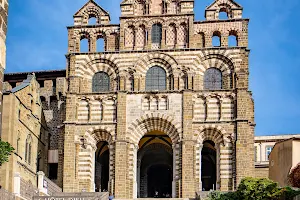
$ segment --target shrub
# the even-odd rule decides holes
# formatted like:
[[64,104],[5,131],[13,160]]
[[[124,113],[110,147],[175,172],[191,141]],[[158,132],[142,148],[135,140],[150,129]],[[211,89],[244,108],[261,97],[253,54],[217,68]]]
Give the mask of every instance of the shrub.
[[284,190],[278,187],[278,184],[268,179],[264,178],[265,179],[250,178],[246,178],[241,181],[241,182],[238,188],[237,194],[245,200],[254,200],[252,199],[259,200],[273,200],[280,199],[284,191]]
[[0,167],[3,163],[7,162],[9,157],[14,150],[14,149],[9,143],[1,141],[1,138],[0,140]]

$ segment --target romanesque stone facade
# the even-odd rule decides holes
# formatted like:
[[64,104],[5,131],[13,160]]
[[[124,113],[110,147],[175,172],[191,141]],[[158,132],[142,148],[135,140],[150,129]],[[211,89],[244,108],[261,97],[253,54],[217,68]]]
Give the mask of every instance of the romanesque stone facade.
[[[2,89],[4,72],[6,65],[6,40],[7,28],[8,10],[8,0],[4,0],[0,1],[0,120],[2,116]],[[0,131],[0,137],[1,135],[1,129]],[[1,126],[1,121],[0,123],[0,128]]]
[[[242,7],[232,0],[217,0],[205,9],[206,21],[194,21],[194,0],[179,1],[164,0],[140,1],[124,0],[121,4],[120,25],[111,24],[108,12],[92,1],[87,2],[74,16],[74,26],[68,27],[69,47],[67,58],[67,77],[68,87],[66,95],[66,118],[64,129],[64,155],[63,186],[64,192],[108,190],[114,192],[117,198],[129,198],[171,195],[175,197],[195,197],[195,192],[215,188],[225,191],[234,189],[242,177],[254,175],[254,103],[248,87],[249,68],[248,63],[248,19],[242,19]],[[236,43],[232,48],[227,39],[234,36]],[[225,12],[228,19],[220,20],[218,15]],[[88,50],[84,53],[82,46],[85,40],[88,44]],[[103,51],[98,50],[99,40],[104,42]],[[96,24],[91,24],[93,17]],[[109,167],[105,167],[105,163],[109,163]],[[214,40],[220,43],[214,45]]]

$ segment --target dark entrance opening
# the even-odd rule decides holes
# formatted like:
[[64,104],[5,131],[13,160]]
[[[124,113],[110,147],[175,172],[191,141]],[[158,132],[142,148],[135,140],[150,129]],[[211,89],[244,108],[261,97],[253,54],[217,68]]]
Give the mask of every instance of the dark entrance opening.
[[138,194],[138,198],[171,198],[172,196],[173,167],[173,156],[171,139],[166,135],[158,131],[154,131],[150,133],[145,135],[140,141],[139,145],[138,158],[137,172]]
[[98,192],[108,191],[109,173],[109,152],[108,143],[106,142],[99,142],[97,146],[98,148],[96,152],[96,157],[95,176],[95,191]]
[[172,193],[172,169],[167,165],[158,164],[150,167],[147,174],[148,176],[148,197],[153,197],[164,198],[169,196],[170,197]]
[[203,145],[202,154],[202,160],[201,158],[202,164],[201,170],[202,180],[202,187],[204,191],[208,191],[212,189],[216,189],[216,154],[215,143],[211,141],[205,141]]

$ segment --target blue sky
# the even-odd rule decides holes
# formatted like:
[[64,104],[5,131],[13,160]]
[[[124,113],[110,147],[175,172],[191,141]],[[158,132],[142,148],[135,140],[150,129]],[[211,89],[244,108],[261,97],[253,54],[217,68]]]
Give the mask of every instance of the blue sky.
[[[300,34],[300,13],[298,9],[300,5],[300,0],[238,0],[237,2],[244,7],[243,17],[250,18],[249,37],[249,42],[251,51],[250,58],[250,89],[252,90],[255,101],[256,121],[257,125],[256,130],[256,135],[291,134],[300,133],[300,52],[298,48],[300,44],[299,38]],[[11,0],[9,10],[9,23],[7,43],[7,68],[6,72],[13,72],[56,69],[64,69],[66,65],[65,55],[67,52],[67,31],[66,26],[72,25],[73,20],[72,16],[81,6],[85,4],[86,0]],[[99,4],[111,14],[112,23],[118,23],[118,18],[120,14],[119,4],[122,0],[96,0]],[[204,20],[204,11],[206,6],[213,2],[210,0],[195,0],[195,14],[196,20]]]

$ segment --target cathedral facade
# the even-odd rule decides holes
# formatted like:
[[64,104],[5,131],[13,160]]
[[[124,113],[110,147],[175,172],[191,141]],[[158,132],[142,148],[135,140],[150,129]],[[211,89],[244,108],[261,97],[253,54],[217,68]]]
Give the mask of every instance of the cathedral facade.
[[[205,9],[205,21],[194,21],[194,0],[124,0],[121,4],[120,24],[111,24],[109,13],[92,0],[89,0],[74,16],[74,25],[68,28],[68,52],[66,56],[67,64],[66,70],[35,73],[40,89],[41,101],[50,136],[48,160],[50,178],[66,192],[93,192],[108,191],[114,194],[116,198],[123,199],[150,197],[163,197],[194,198],[197,192],[212,190],[230,191],[235,189],[243,177],[254,176],[254,104],[248,83],[249,73],[248,24],[249,20],[242,17],[243,8],[232,0],[216,0]],[[15,87],[19,79],[24,79],[24,74],[6,74],[8,91]]]
[[[110,14],[91,0],[74,15],[74,26],[68,27],[67,81],[66,104],[66,119],[64,123],[63,162],[63,192],[90,191],[99,191],[108,190],[115,194],[117,198],[128,198],[161,196],[184,197],[194,197],[197,191],[215,189],[225,191],[233,190],[243,177],[252,176],[254,172],[254,103],[248,87],[249,68],[248,63],[248,19],[242,19],[243,7],[231,0],[217,0],[205,9],[206,21],[194,21],[194,0],[124,0],[121,4],[120,24],[110,24]],[[81,46],[85,40],[88,44],[88,51],[84,53]],[[233,37],[236,43],[231,47],[228,40]],[[224,12],[228,19],[219,19]],[[99,51],[101,40],[103,47]]]

